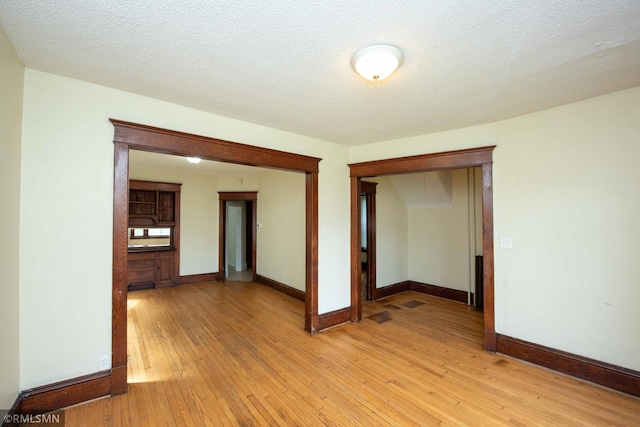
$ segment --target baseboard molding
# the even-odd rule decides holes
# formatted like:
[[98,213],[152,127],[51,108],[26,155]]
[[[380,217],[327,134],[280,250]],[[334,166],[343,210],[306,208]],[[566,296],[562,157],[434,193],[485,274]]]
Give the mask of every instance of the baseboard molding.
[[256,282],[264,285],[283,293],[296,299],[305,302],[305,292],[276,281],[260,275],[256,273]]
[[193,284],[206,282],[219,281],[219,275],[216,271],[216,273],[209,273],[189,275],[180,276],[180,284],[183,285]]
[[[410,281],[411,290],[434,296],[468,304],[468,293],[464,291],[447,288],[413,281]],[[474,294],[471,292],[471,303],[468,305],[474,305]]]
[[35,414],[51,412],[73,405],[101,397],[110,395],[111,391],[111,380],[110,371],[102,371],[96,373],[26,390],[21,392],[18,398],[19,402],[18,413],[29,414]]
[[[374,293],[374,298],[375,300],[410,290],[463,303],[468,304],[467,292],[428,284],[412,281],[404,281],[395,284],[376,289]],[[471,297],[471,305],[474,305],[474,295],[472,292]]]
[[640,372],[555,349],[503,335],[497,333],[497,352],[560,372],[616,390],[640,397]]
[[351,310],[349,306],[345,308],[341,309],[319,315],[318,317],[319,323],[319,331],[344,323],[348,322],[352,319],[350,318]]
[[[19,393],[16,399],[7,413],[7,415],[13,416],[14,415],[19,415],[23,412],[21,411],[23,399],[22,393]],[[0,423],[0,427],[10,427],[19,426],[19,424],[12,422],[7,422],[4,416]]]
[[112,367],[111,372],[111,396],[127,393],[128,389],[127,374],[127,362],[124,365]]
[[405,281],[399,283],[379,288],[374,289],[374,300],[377,300],[383,298],[406,291],[411,290],[411,281]]

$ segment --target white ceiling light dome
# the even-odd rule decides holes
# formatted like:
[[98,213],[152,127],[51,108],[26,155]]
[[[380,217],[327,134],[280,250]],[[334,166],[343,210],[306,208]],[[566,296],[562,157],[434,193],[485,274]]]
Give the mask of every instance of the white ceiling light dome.
[[401,65],[403,57],[401,51],[396,47],[389,45],[374,45],[363,49],[356,53],[352,60],[352,67],[364,78],[371,81],[381,81],[388,77]]
[[186,157],[186,159],[189,163],[193,164],[197,164],[200,163],[201,159],[198,157]]

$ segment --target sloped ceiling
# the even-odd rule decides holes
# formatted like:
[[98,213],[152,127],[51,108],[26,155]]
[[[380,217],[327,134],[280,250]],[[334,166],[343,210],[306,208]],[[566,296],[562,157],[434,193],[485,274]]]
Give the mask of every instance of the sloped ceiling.
[[[101,84],[230,117],[348,145],[399,138],[494,121],[625,88],[640,85],[640,0],[546,0],[526,1],[504,0],[410,0],[381,2],[357,0],[292,1],[120,0],[99,1],[75,0],[1,0],[0,21],[23,63],[28,67]],[[351,58],[360,48],[381,43],[396,45],[404,54],[404,64],[388,80],[377,84],[368,83],[351,70]]]
[[394,175],[388,177],[393,186],[406,205],[408,209],[434,207],[451,206],[453,202],[453,184],[452,173],[450,170],[412,174]]

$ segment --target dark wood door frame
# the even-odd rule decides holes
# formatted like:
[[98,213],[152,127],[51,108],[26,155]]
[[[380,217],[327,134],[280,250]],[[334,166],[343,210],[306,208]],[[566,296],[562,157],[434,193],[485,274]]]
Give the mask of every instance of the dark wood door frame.
[[493,224],[492,153],[495,146],[469,149],[358,163],[349,165],[351,181],[351,302],[350,313],[351,321],[358,322],[362,316],[362,304],[359,290],[360,286],[361,257],[360,214],[360,199],[362,191],[362,178],[369,177],[475,167],[482,166],[483,253],[484,293],[484,348],[488,351],[496,351],[496,343],[494,295],[494,247]]
[[361,181],[361,194],[366,197],[367,221],[366,227],[367,239],[367,299],[372,300],[376,300],[376,261],[377,257],[376,240],[376,189],[377,183]]
[[306,173],[306,243],[305,330],[313,334],[319,331],[318,302],[318,188],[319,158],[264,148],[117,120],[109,119],[114,126],[114,194],[112,294],[112,368],[110,374],[110,391],[112,395],[126,393],[127,389],[127,253],[129,162],[129,149],[183,156],[196,156],[204,159]]
[[[226,233],[227,219],[226,210],[227,202],[232,201],[250,201],[251,207],[250,219],[251,229],[251,257],[250,262],[253,267],[252,277],[252,281],[256,282],[257,276],[257,198],[257,192],[219,192],[219,273],[218,280],[225,280],[226,276]],[[246,223],[249,224],[249,218]]]

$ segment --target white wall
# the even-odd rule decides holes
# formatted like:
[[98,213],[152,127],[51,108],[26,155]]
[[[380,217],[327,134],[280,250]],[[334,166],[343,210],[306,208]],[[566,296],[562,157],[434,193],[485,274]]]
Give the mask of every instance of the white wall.
[[232,191],[245,192],[258,191],[259,184],[262,173],[256,173],[258,174],[240,175],[220,175],[217,177],[218,181],[218,191],[225,191],[229,192]]
[[301,173],[276,171],[270,171],[260,175],[260,180],[257,207],[259,224],[257,240],[257,273],[263,276],[299,290],[305,291],[306,256],[305,207],[305,175]]
[[[319,186],[319,313],[349,306],[349,185],[346,147],[320,140],[230,119],[137,95],[55,75],[27,69],[25,73],[22,154],[20,298],[21,340],[20,346],[21,389],[32,387],[99,371],[99,356],[111,353],[111,294],[113,191],[113,127],[107,118],[113,118],[328,159],[320,163]],[[194,268],[185,266],[181,274],[200,273]]]
[[[494,157],[495,299],[496,331],[500,333],[640,371],[640,340],[636,331],[640,321],[639,250],[640,169],[636,164],[640,154],[640,86],[630,89],[499,122],[440,133],[350,148],[350,162],[357,162],[497,144]],[[513,237],[513,249],[500,249],[499,237]]]
[[384,177],[364,179],[370,182],[378,182],[376,190],[376,287],[379,288],[408,280],[408,211],[406,205],[388,178]]
[[181,184],[180,209],[180,276],[218,272],[218,237],[219,217],[217,183],[217,177],[212,175],[196,174],[190,173],[180,170],[167,170],[130,166],[130,179],[176,183]]
[[418,282],[459,290],[468,291],[470,287],[470,232],[469,221],[468,172],[466,168],[451,171],[453,181],[452,190],[452,205],[446,206],[408,209],[408,235],[409,279]]
[[16,54],[1,25],[0,28],[0,180],[3,184],[3,202],[0,211],[0,222],[3,226],[3,241],[0,247],[0,342],[2,342],[2,363],[0,363],[0,407],[9,409],[17,397],[20,390],[19,376],[20,372],[19,341],[19,316],[20,210],[21,164],[21,140],[23,105],[23,90],[24,68]]

